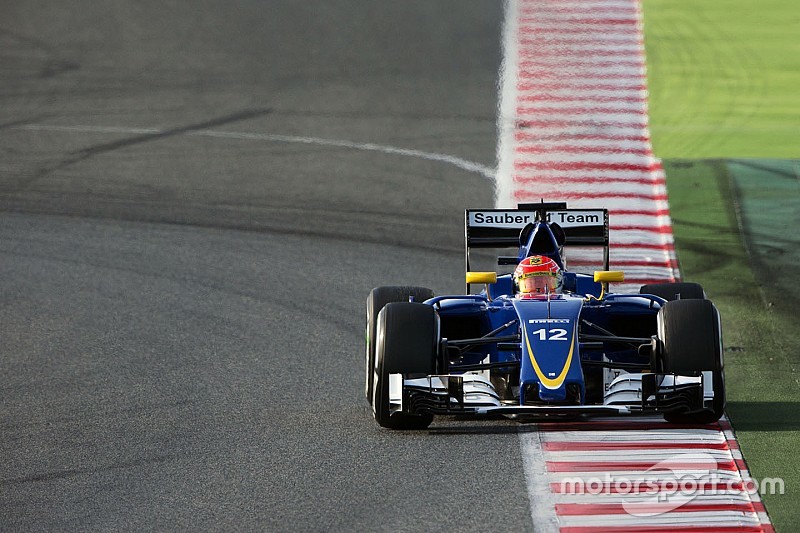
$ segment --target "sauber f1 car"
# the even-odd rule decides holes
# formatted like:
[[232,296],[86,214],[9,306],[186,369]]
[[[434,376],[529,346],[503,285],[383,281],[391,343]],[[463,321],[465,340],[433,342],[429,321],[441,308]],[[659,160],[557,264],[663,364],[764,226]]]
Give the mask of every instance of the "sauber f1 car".
[[[609,283],[623,282],[624,273],[609,270],[609,230],[607,209],[567,209],[565,203],[520,204],[517,209],[465,210],[466,263],[466,294],[435,296],[431,289],[409,286],[373,288],[366,304],[366,395],[379,426],[395,429],[419,429],[427,427],[436,415],[459,416],[503,415],[520,419],[573,419],[590,415],[640,415],[653,412],[674,423],[707,424],[721,418],[725,405],[722,339],[718,311],[697,283],[670,283],[643,285],[637,295],[609,292]],[[603,250],[603,268],[592,275],[567,270],[564,248],[588,246]],[[517,266],[513,272],[478,272],[470,270],[470,251],[475,248],[517,248],[517,256],[498,256],[498,266]],[[484,287],[478,295],[470,289],[475,285]],[[548,281],[537,289],[531,281]]]

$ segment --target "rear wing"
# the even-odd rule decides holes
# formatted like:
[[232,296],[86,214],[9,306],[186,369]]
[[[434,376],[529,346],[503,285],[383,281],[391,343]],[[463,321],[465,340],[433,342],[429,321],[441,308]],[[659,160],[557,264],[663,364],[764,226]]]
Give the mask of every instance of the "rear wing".
[[603,262],[605,271],[609,269],[609,221],[607,209],[566,209],[566,203],[540,203],[538,204],[519,204],[518,209],[465,209],[465,255],[466,271],[470,271],[470,249],[475,248],[497,248],[520,247],[520,231],[528,224],[540,221],[557,224],[564,230],[566,246],[595,246],[604,248]]

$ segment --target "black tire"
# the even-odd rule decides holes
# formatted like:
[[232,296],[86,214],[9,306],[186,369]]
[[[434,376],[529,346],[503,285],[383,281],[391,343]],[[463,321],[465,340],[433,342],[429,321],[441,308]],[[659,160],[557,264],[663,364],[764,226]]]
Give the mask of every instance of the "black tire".
[[688,376],[698,376],[704,371],[711,371],[714,394],[712,409],[686,413],[665,413],[665,419],[670,422],[688,424],[703,424],[715,422],[724,414],[725,404],[725,390],[722,339],[719,314],[716,308],[710,300],[688,299],[682,299],[668,302],[659,310],[657,317],[657,334],[661,344],[660,363],[662,372]]
[[429,375],[435,372],[437,348],[439,341],[439,318],[432,306],[418,303],[388,303],[377,316],[373,406],[374,417],[380,426],[392,429],[423,429],[429,426],[433,418],[431,414],[420,415],[397,411],[391,412],[389,392],[389,374],[418,375]]
[[387,286],[374,288],[368,296],[366,304],[366,332],[365,337],[366,341],[365,360],[365,394],[367,399],[371,404],[373,395],[373,374],[377,315],[386,304],[396,302],[408,302],[411,296],[417,302],[422,302],[434,296],[433,290],[427,288],[412,286]]
[[674,301],[680,299],[705,299],[706,295],[701,285],[697,283],[687,282],[681,282],[679,283],[664,283],[643,285],[640,289],[639,294],[650,294],[661,297],[668,301]]

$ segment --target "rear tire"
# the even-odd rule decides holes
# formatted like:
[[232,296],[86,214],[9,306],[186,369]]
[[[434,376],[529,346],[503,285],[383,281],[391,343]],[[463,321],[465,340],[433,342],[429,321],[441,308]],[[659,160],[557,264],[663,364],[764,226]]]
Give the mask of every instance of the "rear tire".
[[376,326],[378,314],[386,304],[394,302],[408,302],[411,296],[417,302],[422,302],[434,296],[433,290],[427,288],[412,286],[388,286],[374,288],[368,296],[366,304],[366,322],[365,379],[365,394],[367,399],[371,404],[373,395],[373,382]]
[[664,283],[643,285],[640,289],[639,294],[650,294],[658,296],[668,301],[674,301],[680,299],[705,299],[706,295],[701,285],[697,283],[687,282],[681,282],[679,283]]
[[435,372],[437,348],[439,340],[439,321],[438,316],[432,306],[418,303],[388,303],[377,316],[375,362],[374,371],[373,412],[376,420],[380,426],[392,429],[423,429],[429,426],[433,419],[432,414],[411,414],[399,411],[392,412],[389,393],[390,385],[389,374],[418,375],[429,375]]
[[710,300],[690,299],[681,299],[668,302],[660,309],[657,317],[658,337],[662,344],[660,360],[663,372],[687,376],[696,376],[705,371],[711,371],[714,396],[711,409],[697,412],[681,413],[665,413],[665,419],[670,422],[688,424],[705,424],[715,422],[724,414],[725,404],[725,394],[723,352],[719,314],[716,308]]

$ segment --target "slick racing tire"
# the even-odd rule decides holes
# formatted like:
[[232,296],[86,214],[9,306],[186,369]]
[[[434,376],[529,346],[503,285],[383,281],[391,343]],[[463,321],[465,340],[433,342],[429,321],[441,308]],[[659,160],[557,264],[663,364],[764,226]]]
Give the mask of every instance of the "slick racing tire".
[[650,294],[661,297],[668,301],[674,301],[680,299],[705,299],[706,295],[701,285],[697,283],[684,282],[678,283],[664,283],[643,285],[640,289],[639,294]]
[[710,300],[690,299],[682,299],[668,302],[659,310],[657,317],[658,338],[661,342],[660,364],[663,372],[686,376],[697,376],[706,371],[711,371],[714,394],[711,409],[693,412],[679,412],[665,413],[665,418],[668,422],[687,424],[703,424],[715,422],[724,414],[725,404],[725,388],[722,340],[719,313]]
[[390,401],[390,374],[417,375],[422,376],[433,374],[435,369],[439,330],[439,321],[438,316],[432,306],[419,303],[388,303],[377,316],[375,361],[374,370],[373,411],[376,420],[380,426],[392,429],[423,429],[429,426],[433,418],[431,414],[413,414],[395,409],[392,413]]
[[368,296],[366,304],[366,332],[365,337],[366,341],[365,360],[365,394],[367,399],[371,404],[373,393],[373,374],[377,315],[386,304],[394,302],[407,302],[413,297],[414,302],[422,302],[433,297],[434,293],[431,289],[413,286],[387,286],[374,288]]

